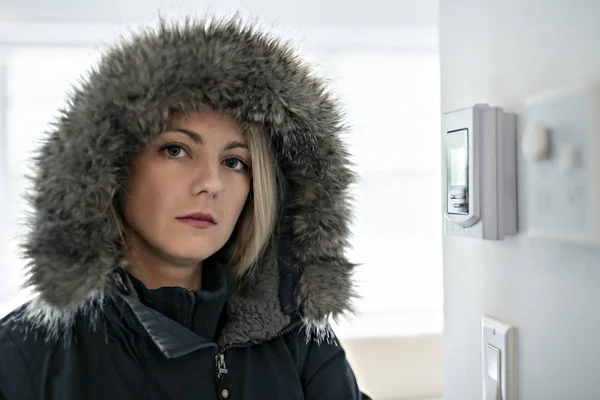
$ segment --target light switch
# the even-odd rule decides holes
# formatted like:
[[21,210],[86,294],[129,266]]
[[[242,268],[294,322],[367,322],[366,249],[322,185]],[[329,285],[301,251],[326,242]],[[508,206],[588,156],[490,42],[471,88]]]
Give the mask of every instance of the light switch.
[[496,347],[488,343],[486,350],[487,366],[487,378],[485,384],[485,389],[486,395],[485,400],[502,400],[501,387],[500,388],[501,370],[501,351]]
[[526,131],[522,141],[522,151],[526,158],[532,161],[539,161],[547,159],[550,154],[550,136],[548,130],[542,126],[533,126],[526,130]]
[[515,348],[515,328],[489,316],[484,316],[482,320],[482,372],[483,400],[516,400],[516,391],[515,373],[516,367],[516,361],[514,352]]

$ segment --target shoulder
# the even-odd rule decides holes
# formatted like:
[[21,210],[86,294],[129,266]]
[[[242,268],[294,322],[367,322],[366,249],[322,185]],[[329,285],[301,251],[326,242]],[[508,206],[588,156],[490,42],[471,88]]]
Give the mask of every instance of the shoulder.
[[345,351],[334,332],[330,328],[319,332],[312,331],[303,326],[286,334],[284,338],[288,346],[297,358],[298,368],[305,392],[308,397],[318,399],[330,399],[325,393],[335,393],[335,398],[356,399],[368,399],[368,396],[363,395],[360,391],[353,371],[347,359]]
[[69,333],[61,334],[50,334],[48,328],[36,323],[28,317],[27,308],[30,304],[29,301],[0,320],[0,369],[7,368],[24,363],[27,369],[31,371],[37,371],[47,362],[48,356],[54,353],[56,349],[67,348]]
[[318,332],[312,331],[303,325],[300,325],[288,331],[283,338],[290,351],[299,362],[303,369],[310,369],[311,366],[318,365],[334,358],[346,359],[346,354],[335,333],[330,329],[323,332]]
[[27,305],[26,304],[14,310],[0,320],[0,351],[2,351],[16,346],[16,342],[21,341],[16,337],[23,339],[26,335],[24,334],[28,331],[28,327],[23,318],[22,319],[24,310]]
[[[55,324],[48,324],[38,319],[36,315],[31,313],[30,305],[33,303],[29,302],[24,304],[0,320],[0,357],[7,351],[18,351],[26,361],[34,365],[49,353],[69,349],[73,343],[87,333],[88,329],[83,329],[89,326],[89,331],[93,332],[92,328],[93,324],[92,317],[86,316],[75,318],[67,324],[63,325]],[[74,332],[81,333],[76,337]]]
[[46,339],[43,330],[35,327],[24,318],[24,311],[28,304],[24,304],[0,320],[0,360],[0,364],[5,364],[6,356],[11,355],[14,362],[18,358],[22,359],[26,362],[32,362],[31,355],[38,354],[45,347],[51,347],[50,341]]
[[26,303],[9,314],[0,321],[0,399],[17,400],[28,400],[38,398],[48,377],[57,378],[54,372],[56,365],[67,366],[66,359],[74,352],[68,351],[71,343],[69,331],[59,335],[49,333],[48,328],[36,323],[28,317],[27,308],[31,303]]
[[36,362],[36,354],[39,354],[42,347],[34,337],[36,333],[20,318],[23,309],[19,308],[0,320],[0,398],[13,399],[28,399],[33,398],[33,388],[35,387],[31,371],[35,368]]

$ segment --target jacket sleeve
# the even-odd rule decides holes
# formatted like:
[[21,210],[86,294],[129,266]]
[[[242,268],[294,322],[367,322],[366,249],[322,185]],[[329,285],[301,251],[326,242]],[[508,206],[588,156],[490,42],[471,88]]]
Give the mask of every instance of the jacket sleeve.
[[304,391],[304,395],[306,399],[322,400],[372,400],[368,396],[364,394],[359,390],[355,376],[352,369],[347,360],[345,352],[335,337],[334,340],[319,342],[312,341],[306,343],[307,349],[305,362],[301,375]]
[[34,395],[30,372],[28,367],[19,349],[8,333],[8,329],[3,329],[0,322],[0,400],[34,400]]

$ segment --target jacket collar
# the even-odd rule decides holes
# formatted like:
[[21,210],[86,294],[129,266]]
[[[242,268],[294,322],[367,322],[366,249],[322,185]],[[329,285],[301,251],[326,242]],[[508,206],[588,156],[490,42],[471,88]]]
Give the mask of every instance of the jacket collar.
[[118,294],[129,307],[138,321],[141,325],[152,341],[166,358],[177,358],[203,348],[212,347],[216,347],[215,343],[206,339],[190,330],[159,312],[143,304],[134,296],[123,294]]
[[225,324],[216,340],[198,334],[146,304],[143,297],[147,295],[122,267],[115,270],[115,294],[124,301],[146,333],[161,352],[168,358],[176,358],[205,347],[214,346],[224,347],[254,343],[265,341],[275,336],[289,325],[293,319],[298,321],[297,306],[295,302],[294,289],[298,284],[299,274],[285,257],[287,242],[282,242],[278,251],[279,257],[270,264],[262,265],[255,273],[253,284],[249,287],[237,286],[228,287],[224,270],[220,264],[213,265],[205,272],[218,274],[219,288],[205,294],[213,307],[222,307],[225,302],[218,299],[224,295],[228,300],[225,312],[226,316]]
[[198,334],[160,312],[142,303],[135,285],[130,276],[122,267],[114,271],[114,285],[112,293],[117,304],[122,303],[127,307],[129,312],[121,310],[117,307],[119,313],[123,314],[126,319],[134,318],[162,354],[167,358],[177,358],[203,348],[216,347],[214,342]]
[[228,282],[223,266],[216,262],[205,262],[203,268],[203,281],[201,290],[190,290],[180,287],[163,287],[155,289],[148,289],[143,282],[128,273],[127,276],[131,282],[139,301],[144,305],[162,314],[193,332],[212,342],[220,332],[224,307],[226,303],[228,294]]

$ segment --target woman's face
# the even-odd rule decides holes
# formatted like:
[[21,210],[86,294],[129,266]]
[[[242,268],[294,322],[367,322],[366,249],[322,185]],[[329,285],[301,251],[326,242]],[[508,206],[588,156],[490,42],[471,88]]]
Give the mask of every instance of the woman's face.
[[245,204],[250,189],[251,167],[251,156],[239,126],[233,119],[210,110],[205,110],[185,117],[177,115],[170,118],[168,128],[133,161],[131,174],[124,200],[124,215],[129,237],[138,252],[145,252],[144,258],[157,256],[171,264],[186,266],[197,263],[209,257],[223,247],[230,237]]

